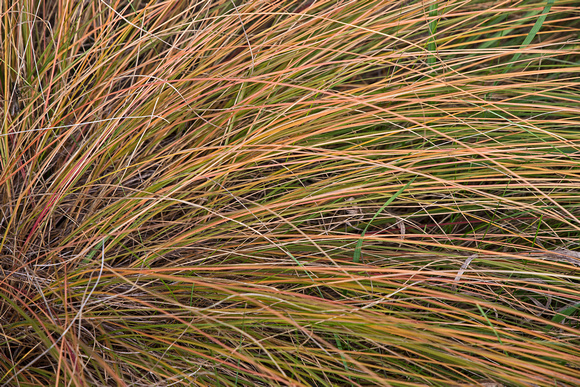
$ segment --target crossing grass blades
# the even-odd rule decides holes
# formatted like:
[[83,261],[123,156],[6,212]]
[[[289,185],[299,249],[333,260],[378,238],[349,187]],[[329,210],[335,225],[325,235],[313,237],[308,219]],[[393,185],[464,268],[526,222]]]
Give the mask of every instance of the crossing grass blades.
[[0,385],[11,386],[559,386],[580,386],[580,55],[578,2],[570,0],[472,1],[261,1],[17,0],[1,2],[0,263]]

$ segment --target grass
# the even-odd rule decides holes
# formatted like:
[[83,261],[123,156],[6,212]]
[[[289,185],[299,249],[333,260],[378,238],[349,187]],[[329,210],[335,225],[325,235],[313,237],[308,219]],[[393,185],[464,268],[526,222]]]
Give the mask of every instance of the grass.
[[208,1],[2,0],[0,187],[0,384],[8,386],[335,386],[456,386],[572,386],[580,384],[580,133],[580,16],[574,0],[458,1]]

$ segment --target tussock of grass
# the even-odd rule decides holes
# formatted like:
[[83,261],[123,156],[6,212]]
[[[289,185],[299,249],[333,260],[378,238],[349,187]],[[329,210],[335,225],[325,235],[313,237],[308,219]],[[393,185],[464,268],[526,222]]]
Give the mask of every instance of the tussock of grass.
[[2,127],[0,135],[0,335],[0,383],[11,386],[208,385],[232,386],[429,385],[505,385],[570,386],[580,384],[580,257],[578,241],[580,236],[579,17],[575,1],[280,1],[47,1],[2,2]]

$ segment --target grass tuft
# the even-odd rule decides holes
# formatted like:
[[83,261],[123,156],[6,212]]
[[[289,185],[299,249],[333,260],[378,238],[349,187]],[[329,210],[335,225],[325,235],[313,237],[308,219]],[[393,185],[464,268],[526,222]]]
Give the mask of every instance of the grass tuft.
[[580,18],[575,1],[278,1],[17,0],[1,2],[0,245],[0,384],[8,386],[336,386],[412,386],[419,385],[580,386],[580,136],[578,132],[580,107]]

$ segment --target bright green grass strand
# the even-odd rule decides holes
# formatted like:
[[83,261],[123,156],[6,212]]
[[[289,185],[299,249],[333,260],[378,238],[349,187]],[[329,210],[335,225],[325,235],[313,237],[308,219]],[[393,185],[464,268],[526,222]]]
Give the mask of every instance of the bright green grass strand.
[[[427,57],[427,62],[429,66],[433,66],[436,61],[436,56],[435,54],[437,50],[437,46],[435,40],[435,36],[437,31],[438,19],[434,19],[430,21],[428,26],[431,36],[429,39],[427,46],[427,50],[433,54]],[[435,0],[429,7],[429,16],[434,17],[438,16],[437,3]]]
[[94,255],[99,251],[106,241],[108,237],[109,236],[105,236],[95,247],[83,260],[83,263],[86,264],[90,263]]
[[366,226],[362,232],[361,237],[357,242],[354,253],[353,260],[354,263],[358,263],[360,262],[362,243],[363,245],[363,239],[368,229],[372,223],[381,212],[389,205],[403,192],[414,182],[417,176],[416,176],[404,186],[400,189],[392,196],[387,201],[377,212]]
[[[487,322],[490,327],[493,331],[499,342],[502,346],[504,345],[498,333],[493,325],[487,316],[487,314],[486,314],[478,303],[476,303],[476,305],[480,312]],[[505,355],[509,357],[509,355],[505,349],[503,351]]]
[[550,320],[555,323],[560,323],[566,318],[571,316],[576,310],[580,310],[580,303],[576,303],[576,304],[570,306],[566,308],[560,312],[557,312],[555,316]]
[[344,355],[342,352],[343,351],[342,344],[340,340],[340,339],[336,333],[334,333],[334,336],[337,347],[341,352],[340,354],[344,367],[347,372],[349,371],[348,364]]
[[[529,45],[541,28],[551,8],[555,1],[556,0],[548,0],[546,5],[543,10],[541,14],[536,21],[528,34],[521,45],[519,49],[523,49]],[[520,57],[522,53],[516,53],[511,60],[504,69],[503,73],[508,72],[514,64]]]
[[[493,35],[493,37],[477,47],[481,50],[489,48],[493,46],[495,47],[499,47],[499,44],[497,44],[503,37],[507,36],[517,29],[521,24],[511,24],[511,22],[504,22],[508,14],[502,13],[491,21],[490,25],[494,26],[498,26],[505,23],[513,28],[503,29]],[[523,20],[533,16],[536,11],[532,11],[523,16],[520,20]],[[481,35],[476,35],[476,38],[480,36]],[[476,55],[475,53],[470,55]]]

